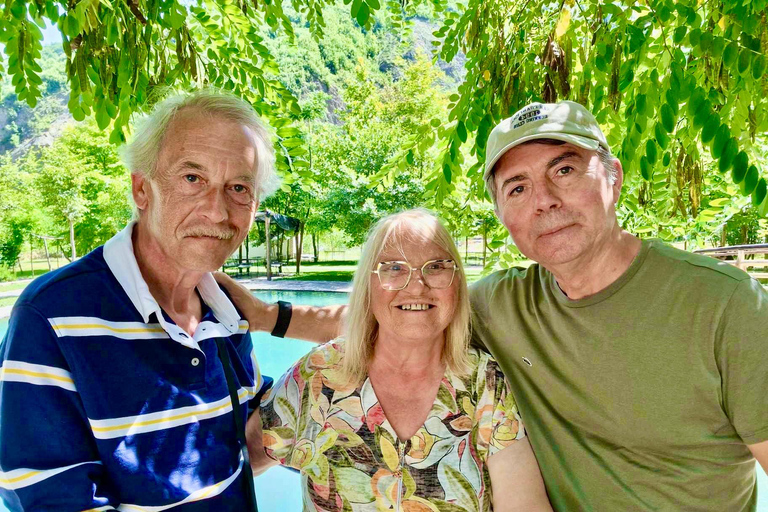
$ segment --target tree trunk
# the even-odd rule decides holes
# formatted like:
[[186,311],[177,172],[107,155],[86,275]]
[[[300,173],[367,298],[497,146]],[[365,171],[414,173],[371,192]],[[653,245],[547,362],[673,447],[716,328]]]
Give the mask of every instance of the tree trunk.
[[50,260],[50,256],[47,243],[47,239],[43,238],[44,245],[46,258],[49,273],[52,269]]
[[71,218],[69,218],[70,233],[71,253],[71,261],[75,261],[76,257],[75,237],[74,232],[74,220]]
[[34,275],[33,256],[33,250],[32,241],[30,238],[30,262],[31,274],[33,278],[35,274]]
[[297,270],[297,275],[300,274],[300,268],[302,257],[303,250],[304,228],[304,224],[302,221],[300,224],[300,228],[296,235],[297,239],[297,247],[296,258],[297,266],[296,264]]
[[726,245],[726,227],[724,223],[721,232],[720,247],[725,247]]
[[313,249],[314,255],[314,261],[317,262],[319,261],[319,234],[313,232],[311,236],[312,238]]
[[270,282],[272,278],[271,271],[271,257],[270,250],[271,252],[270,235],[270,218],[268,214],[265,217],[265,223],[266,245],[266,268],[267,278]]
[[487,239],[487,226],[485,222],[483,224],[483,260],[482,258],[483,264],[483,268],[485,268],[486,262]]
[[465,257],[464,264],[467,265],[469,264],[468,259],[468,236],[465,236]]

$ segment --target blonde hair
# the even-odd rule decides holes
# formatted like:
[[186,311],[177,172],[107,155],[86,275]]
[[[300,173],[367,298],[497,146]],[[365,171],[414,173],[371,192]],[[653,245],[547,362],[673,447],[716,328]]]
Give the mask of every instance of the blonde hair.
[[280,183],[275,170],[275,154],[269,133],[260,120],[258,114],[251,105],[244,100],[230,93],[210,88],[205,88],[188,93],[172,95],[157,104],[149,115],[140,121],[130,142],[121,149],[121,157],[131,173],[144,175],[149,178],[153,177],[156,171],[157,161],[168,127],[181,110],[192,109],[211,116],[219,116],[227,120],[239,123],[251,129],[254,134],[254,145],[257,156],[255,164],[257,173],[256,186],[257,199],[261,200],[276,190]]
[[378,221],[369,231],[355,275],[347,313],[346,336],[343,366],[343,372],[348,381],[356,384],[362,382],[367,375],[368,365],[373,355],[373,348],[378,332],[378,323],[371,310],[371,273],[377,266],[379,256],[386,246],[404,238],[431,241],[447,252],[456,263],[457,301],[454,316],[446,329],[442,360],[448,369],[458,375],[465,375],[469,370],[467,353],[470,333],[470,307],[465,275],[460,255],[450,234],[438,218],[428,210],[419,208],[405,211],[388,216]]

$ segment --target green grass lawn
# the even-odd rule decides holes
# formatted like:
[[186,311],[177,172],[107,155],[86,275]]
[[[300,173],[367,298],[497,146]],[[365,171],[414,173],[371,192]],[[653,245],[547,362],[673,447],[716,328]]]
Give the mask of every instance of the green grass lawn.
[[0,292],[24,289],[31,281],[24,282],[16,282],[0,283]]
[[296,265],[283,265],[283,273],[286,274],[282,279],[308,281],[316,280],[321,281],[352,281],[354,273],[357,263],[352,261],[333,261],[320,263],[304,262],[301,265],[301,273],[296,275]]
[[0,307],[12,306],[17,300],[18,297],[7,297],[3,298],[0,298]]

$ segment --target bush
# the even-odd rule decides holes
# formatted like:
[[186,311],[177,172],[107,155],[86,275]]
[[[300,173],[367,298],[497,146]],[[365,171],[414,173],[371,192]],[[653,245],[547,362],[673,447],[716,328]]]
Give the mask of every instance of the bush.
[[0,264],[0,282],[8,281],[12,281],[16,279],[15,272],[10,268]]

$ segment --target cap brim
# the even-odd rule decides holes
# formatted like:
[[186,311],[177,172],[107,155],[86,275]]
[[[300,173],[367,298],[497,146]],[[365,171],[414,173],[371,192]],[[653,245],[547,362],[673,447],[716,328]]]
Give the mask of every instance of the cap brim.
[[590,150],[597,150],[600,145],[599,141],[578,135],[558,133],[556,132],[548,133],[538,133],[526,136],[516,140],[501,149],[492,160],[486,161],[483,179],[486,180],[494,166],[503,155],[511,149],[525,142],[540,139],[550,139],[559,140]]

